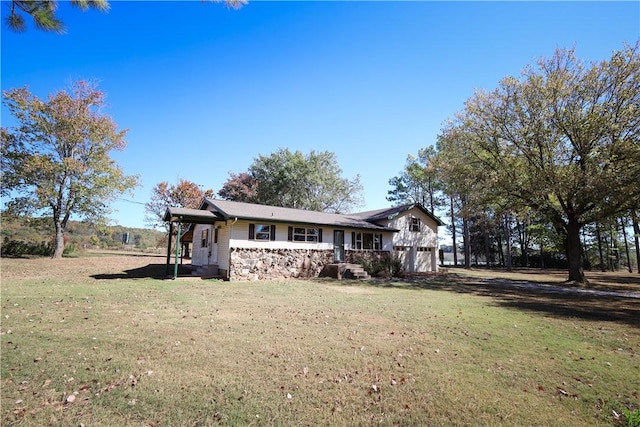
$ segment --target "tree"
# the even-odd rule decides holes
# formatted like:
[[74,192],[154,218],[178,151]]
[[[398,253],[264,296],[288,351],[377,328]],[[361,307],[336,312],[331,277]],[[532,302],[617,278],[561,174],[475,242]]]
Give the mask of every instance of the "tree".
[[[360,205],[362,189],[358,176],[351,180],[341,177],[342,171],[338,164],[334,153],[311,151],[307,156],[299,151],[292,152],[287,149],[281,149],[267,156],[261,155],[254,159],[246,174],[231,175],[231,179],[226,182],[219,194],[229,200],[240,201],[250,201],[254,203],[310,210],[342,213]],[[233,189],[242,189],[238,193]],[[240,183],[237,177],[242,177]]]
[[[58,33],[65,33],[65,27],[63,23],[56,14],[59,2],[56,0],[12,0],[6,3],[10,10],[6,18],[6,25],[12,30],[16,32],[22,32],[26,31],[26,24],[24,15],[30,16],[33,20],[35,27],[40,30]],[[70,3],[74,6],[84,11],[91,9],[95,9],[101,12],[109,11],[110,7],[108,0],[71,0]],[[224,3],[231,8],[238,9],[248,2],[245,0],[224,0]],[[221,0],[211,0],[218,3]]]
[[257,200],[257,187],[258,183],[254,177],[248,173],[244,172],[237,174],[230,172],[230,178],[225,183],[218,194],[223,200],[231,200],[240,202],[255,203]]
[[[40,30],[58,33],[65,33],[64,23],[56,16],[56,11],[58,7],[58,1],[54,0],[13,0],[6,5],[10,8],[10,12],[6,18],[6,25],[15,32],[22,32],[26,31],[26,24],[23,14],[31,17],[36,28]],[[108,11],[110,6],[107,0],[72,0],[71,4],[85,11],[91,8],[103,12]]]
[[[33,19],[33,23],[37,29],[62,34],[66,31],[64,24],[56,14],[58,7],[58,0],[13,0],[6,2],[9,12],[5,20],[7,27],[16,32],[23,32],[27,30],[27,25],[25,21],[25,15],[29,16]],[[106,12],[110,9],[109,0],[71,0],[72,5],[84,11],[94,9],[100,12]],[[224,0],[227,7],[238,9],[247,4],[247,0]],[[217,3],[223,0],[211,0]]]
[[191,181],[180,178],[177,185],[167,183],[163,181],[159,183],[152,189],[152,193],[150,201],[145,204],[145,222],[153,228],[167,228],[168,226],[163,217],[168,207],[175,207],[197,209],[205,197],[212,197],[216,193],[211,189],[203,190],[199,185]]
[[521,80],[511,77],[503,79],[497,89],[490,93],[478,92],[466,102],[464,111],[458,117],[454,125],[443,131],[449,137],[451,149],[463,156],[468,166],[476,170],[475,177],[491,187],[489,196],[504,203],[505,207],[527,206],[543,215],[565,239],[565,246],[569,269],[569,281],[585,282],[580,231],[584,225],[611,218],[636,206],[640,197],[640,60],[638,45],[613,53],[610,60],[587,65],[577,60],[572,50],[558,50],[552,58],[539,60],[537,68],[529,67],[523,71]]
[[138,176],[126,176],[110,155],[111,150],[124,150],[126,130],[118,130],[115,121],[100,111],[104,106],[104,94],[88,82],[80,81],[72,85],[70,93],[64,90],[49,96],[47,100],[42,100],[30,93],[26,87],[3,92],[3,102],[18,122],[18,127],[2,129],[2,154],[3,194],[10,197],[7,207],[10,211],[23,214],[46,213],[51,215],[55,232],[55,246],[53,258],[61,258],[64,248],[64,234],[69,220],[72,215],[94,220],[104,219],[109,212],[109,204],[117,195],[134,188],[138,181]]
[[389,184],[393,187],[388,193],[387,200],[393,202],[400,204],[413,203],[419,203],[429,208],[433,212],[445,203],[439,193],[441,185],[438,176],[435,165],[435,160],[437,156],[434,146],[430,146],[419,150],[418,157],[411,155],[408,156],[405,167],[399,176],[394,177],[389,180]]

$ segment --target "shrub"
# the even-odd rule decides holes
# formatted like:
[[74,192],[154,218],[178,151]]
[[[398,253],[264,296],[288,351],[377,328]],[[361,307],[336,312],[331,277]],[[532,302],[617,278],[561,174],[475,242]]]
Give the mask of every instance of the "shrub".
[[359,258],[358,263],[362,265],[369,275],[373,277],[385,278],[398,277],[403,277],[402,261],[395,257],[391,259],[373,259]]
[[43,241],[39,242],[16,240],[10,240],[6,236],[2,244],[1,253],[2,256],[25,256],[29,255],[48,256],[53,255],[53,249],[51,244]]

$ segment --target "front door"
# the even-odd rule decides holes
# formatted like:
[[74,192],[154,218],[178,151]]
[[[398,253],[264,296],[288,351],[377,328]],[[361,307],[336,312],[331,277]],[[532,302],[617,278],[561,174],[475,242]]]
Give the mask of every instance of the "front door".
[[217,265],[218,263],[218,237],[219,231],[218,227],[214,227],[213,237],[212,252],[211,258],[210,260],[210,264],[214,264]]
[[344,241],[344,230],[334,230],[334,262],[344,262],[345,258]]

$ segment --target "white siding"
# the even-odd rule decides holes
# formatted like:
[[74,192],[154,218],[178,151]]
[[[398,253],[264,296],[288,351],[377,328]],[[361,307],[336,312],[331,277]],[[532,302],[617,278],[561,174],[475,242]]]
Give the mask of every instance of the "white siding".
[[[233,226],[230,247],[245,248],[287,249],[302,249],[333,250],[333,228],[322,227],[322,243],[288,241],[288,225],[281,223],[271,223],[264,221],[237,221]],[[275,240],[266,241],[258,240],[249,240],[249,223],[272,225],[276,225],[276,233]]]
[[211,225],[203,224],[196,224],[194,228],[193,236],[192,249],[192,264],[200,266],[208,264],[208,258],[209,248],[202,248],[202,230],[208,228],[209,230],[210,236],[212,236],[213,228]]
[[[394,251],[394,255],[400,257],[403,261],[404,268],[410,272],[418,272],[437,271],[437,254],[438,248],[437,223],[431,218],[417,208],[411,210],[403,213],[392,220],[388,221],[387,226],[400,230],[393,237],[393,246],[407,248],[403,251]],[[411,217],[420,218],[420,228],[419,232],[410,230]]]
[[[407,212],[391,221],[389,226],[400,231],[394,235],[394,246],[430,247],[434,248],[438,245],[437,234],[437,223],[418,209],[414,208],[413,210]],[[409,229],[410,221],[410,217],[416,217],[420,219],[420,231],[416,232]]]
[[228,271],[229,267],[229,241],[230,221],[228,221],[226,225],[223,222],[218,230],[218,265],[219,269],[226,270]]

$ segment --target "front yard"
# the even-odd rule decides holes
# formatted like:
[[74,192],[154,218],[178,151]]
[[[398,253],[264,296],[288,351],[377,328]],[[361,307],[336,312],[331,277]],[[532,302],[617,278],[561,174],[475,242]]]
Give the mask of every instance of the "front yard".
[[[628,425],[624,413],[640,408],[640,299],[539,291],[525,287],[505,287],[484,278],[450,274],[408,281],[351,282],[330,280],[245,282],[226,282],[195,279],[163,280],[152,278],[164,272],[163,257],[112,256],[58,260],[40,259],[2,259],[1,326],[2,425],[38,426],[42,425],[131,426],[276,425]],[[634,292],[635,283],[625,285],[626,292]]]

